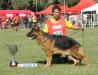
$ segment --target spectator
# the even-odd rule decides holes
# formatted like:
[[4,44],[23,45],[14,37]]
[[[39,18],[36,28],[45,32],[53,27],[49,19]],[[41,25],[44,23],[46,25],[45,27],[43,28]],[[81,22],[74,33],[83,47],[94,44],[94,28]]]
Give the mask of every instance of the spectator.
[[16,31],[18,31],[19,27],[19,24],[20,18],[18,13],[14,18],[12,22],[14,25],[13,26]]
[[28,18],[26,17],[24,17],[24,20],[26,22],[24,22],[26,30],[28,27]]
[[32,28],[32,16],[33,15],[29,14],[28,19],[28,24],[29,28]]
[[33,25],[37,23],[37,15],[36,17],[35,13],[32,14],[32,19]]
[[2,16],[1,23],[1,28],[4,29],[6,24],[6,17],[4,16]]
[[11,29],[11,18],[6,18],[6,25],[8,29]]

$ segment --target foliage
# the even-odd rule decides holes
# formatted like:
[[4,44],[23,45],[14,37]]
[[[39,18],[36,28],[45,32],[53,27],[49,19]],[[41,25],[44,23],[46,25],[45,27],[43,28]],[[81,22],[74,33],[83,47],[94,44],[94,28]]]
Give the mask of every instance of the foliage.
[[8,9],[9,8],[9,4],[8,0],[0,0],[0,9]]
[[48,0],[33,0],[33,8],[35,8],[35,11],[39,11],[45,8],[46,6],[46,2],[47,4]]
[[71,7],[79,3],[81,1],[79,0],[59,0],[59,2],[68,6],[69,7]]
[[[49,5],[54,4],[61,4],[59,3],[64,4],[65,4],[69,7],[71,7],[77,4],[77,2],[78,4],[80,0],[0,0],[0,9],[28,9],[34,11],[40,11],[48,7]],[[98,2],[98,0],[93,0],[97,2]]]
[[29,4],[27,0],[11,0],[12,5],[14,9],[28,9],[26,8],[30,5]]
[[97,2],[98,4],[98,0],[94,0]]

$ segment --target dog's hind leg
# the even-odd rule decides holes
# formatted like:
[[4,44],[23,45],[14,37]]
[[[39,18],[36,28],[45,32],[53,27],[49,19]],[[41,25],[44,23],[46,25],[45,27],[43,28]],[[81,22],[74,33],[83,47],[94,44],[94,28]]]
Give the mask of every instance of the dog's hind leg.
[[83,61],[87,67],[89,64],[88,60],[83,51],[81,47],[80,46],[78,53],[78,54],[81,59],[82,61],[83,59]]
[[72,56],[68,55],[70,56],[67,57],[75,62],[70,66],[74,66],[80,62],[80,61],[76,59]]
[[89,66],[89,64],[88,60],[84,55],[82,59],[86,66]]
[[84,65],[89,65],[88,59],[86,57],[81,47],[79,46],[74,47],[71,51],[72,51],[72,55],[77,59],[79,59],[84,60],[82,61],[86,64]]

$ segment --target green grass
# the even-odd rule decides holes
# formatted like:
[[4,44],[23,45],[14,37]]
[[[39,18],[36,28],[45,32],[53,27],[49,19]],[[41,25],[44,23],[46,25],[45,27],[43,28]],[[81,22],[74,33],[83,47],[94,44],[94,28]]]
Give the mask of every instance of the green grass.
[[[14,43],[21,44],[21,46],[16,55],[16,60],[20,63],[33,63],[37,61],[42,61],[46,60],[46,55],[42,50],[40,46],[39,47],[35,41],[31,41],[26,37],[26,33],[30,30],[24,29],[22,29],[18,31],[10,30],[12,31],[6,30],[0,30],[0,75],[98,75],[98,59],[97,61],[98,55],[98,28],[93,28],[95,29],[90,28],[86,28],[88,29],[85,29],[84,36],[84,48],[85,53],[89,60],[90,64],[90,66],[88,67],[83,66],[83,65],[72,67],[70,65],[62,63],[57,64],[53,64],[50,68],[44,68],[42,63],[38,63],[38,67],[34,68],[23,68],[9,67],[9,63],[11,59],[11,56],[7,48],[6,44],[12,44]],[[73,35],[70,34],[74,32],[73,30],[69,31],[68,31],[70,36],[72,37],[78,41],[82,44],[83,40],[82,39],[82,32],[80,31]]]

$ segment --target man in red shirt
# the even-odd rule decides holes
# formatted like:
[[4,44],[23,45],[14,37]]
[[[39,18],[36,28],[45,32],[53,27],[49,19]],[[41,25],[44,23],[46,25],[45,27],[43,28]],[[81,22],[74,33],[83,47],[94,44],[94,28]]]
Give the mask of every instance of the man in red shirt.
[[14,28],[17,32],[19,28],[19,24],[20,18],[18,13],[14,18],[12,22],[13,24],[14,22]]
[[81,29],[81,27],[77,25],[73,25],[70,23],[65,19],[61,16],[61,9],[58,5],[54,5],[52,8],[52,13],[53,13],[51,17],[46,20],[45,21],[45,25],[43,31],[50,34],[62,35],[66,35],[67,34],[66,30],[67,28],[70,29],[75,29],[76,30]]

